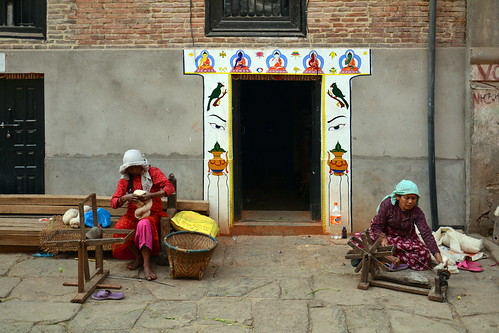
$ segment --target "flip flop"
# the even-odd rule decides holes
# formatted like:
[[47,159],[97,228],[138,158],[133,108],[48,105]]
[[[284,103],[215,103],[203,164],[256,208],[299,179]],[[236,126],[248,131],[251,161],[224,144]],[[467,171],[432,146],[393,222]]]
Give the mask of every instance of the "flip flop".
[[464,262],[459,262],[457,265],[458,269],[466,270],[474,272],[482,272],[483,270],[483,268],[481,266],[471,265],[466,261],[462,261]]
[[103,290],[102,290],[92,295],[92,298],[96,300],[119,300],[124,298],[124,293],[120,292],[114,293],[107,289]]
[[482,266],[479,262],[475,262],[470,259],[466,258],[468,259],[465,260],[469,266],[479,267],[483,267]]
[[389,271],[397,271],[404,270],[409,268],[407,264],[403,263],[400,263],[396,268],[394,263],[390,263],[392,264],[387,264]]

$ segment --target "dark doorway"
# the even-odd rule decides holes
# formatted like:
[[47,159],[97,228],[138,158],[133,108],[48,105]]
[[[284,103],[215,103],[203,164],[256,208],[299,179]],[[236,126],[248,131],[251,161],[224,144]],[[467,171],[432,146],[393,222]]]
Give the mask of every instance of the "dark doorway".
[[0,194],[35,194],[44,193],[44,104],[43,79],[20,79],[0,78],[0,189]]
[[[233,129],[236,137],[238,133],[240,138],[234,138],[235,163],[235,194],[236,210],[240,209],[242,212],[255,211],[292,211],[294,216],[306,216],[310,219],[320,217],[320,205],[319,172],[313,171],[320,168],[319,161],[320,144],[319,127],[319,103],[316,98],[320,84],[316,81],[298,81],[242,80],[232,87],[239,90],[240,100],[234,103],[236,114],[234,124],[239,130]],[[241,218],[239,213],[235,212],[236,219]]]

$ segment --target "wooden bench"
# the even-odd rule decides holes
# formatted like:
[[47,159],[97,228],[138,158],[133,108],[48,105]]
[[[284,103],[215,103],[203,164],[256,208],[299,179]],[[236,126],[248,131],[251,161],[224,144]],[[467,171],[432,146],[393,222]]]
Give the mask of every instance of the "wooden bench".
[[[69,208],[78,208],[79,203],[86,199],[88,195],[53,195],[21,194],[0,194],[0,252],[27,252],[40,250],[40,233],[50,221],[49,219],[57,215],[63,215]],[[194,211],[209,216],[209,202],[202,200],[177,200],[177,193],[163,199],[163,208],[171,218],[176,212],[185,210]],[[126,213],[126,207],[115,209],[110,208],[110,196],[97,196],[97,207],[107,209],[113,217],[118,217]],[[170,218],[161,219],[160,234],[162,253],[162,261],[166,258],[163,240],[166,235],[171,232]],[[170,180],[176,184],[175,178],[170,174]]]

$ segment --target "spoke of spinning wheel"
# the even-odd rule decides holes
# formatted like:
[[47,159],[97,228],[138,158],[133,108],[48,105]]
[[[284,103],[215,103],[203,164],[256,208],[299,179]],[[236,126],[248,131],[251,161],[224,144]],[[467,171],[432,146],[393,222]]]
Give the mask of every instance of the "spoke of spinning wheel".
[[359,253],[350,253],[346,255],[345,254],[345,259],[361,259],[363,256],[363,254]]
[[[346,243],[349,245],[355,250],[359,252],[361,254],[366,253],[366,251],[362,248],[361,248],[356,244],[351,241],[353,240],[350,240]],[[360,241],[354,237],[351,238],[354,239],[360,243]]]
[[378,247],[381,243],[381,238],[378,238],[374,244],[372,246],[369,251],[370,255],[371,254],[375,253]]
[[357,273],[363,268],[366,260],[367,260],[365,256],[364,255],[361,261],[357,267],[355,268],[354,272]]
[[371,266],[370,264],[369,270],[371,274],[372,277],[375,278],[377,277],[376,263],[372,260],[373,259],[375,258],[371,258]]
[[368,283],[368,277],[369,271],[371,264],[370,260],[370,256],[366,255],[363,260],[362,265],[362,266],[359,265],[358,267],[361,267],[362,271],[361,274],[361,281],[365,283]]
[[356,244],[351,241],[347,241],[349,242],[347,244],[349,245],[355,250],[359,253],[363,253],[367,252],[365,250],[361,248]]
[[356,237],[354,236],[352,237],[351,237],[349,241],[348,240],[347,244],[352,245],[352,244],[356,245],[358,244],[362,244],[362,241]]
[[362,244],[364,248],[368,248],[369,247],[369,243],[367,239],[370,238],[367,234],[368,233],[364,232],[361,234],[362,240]]
[[371,254],[375,257],[384,257],[393,255],[393,252],[391,251],[387,251],[379,252],[379,251],[377,252],[373,254]]
[[373,244],[372,237],[371,239],[369,231],[365,231],[365,232],[367,236],[368,242],[371,246]]
[[[383,270],[386,271],[388,270],[388,267],[383,263],[376,258],[373,257],[374,261],[375,264]],[[385,257],[381,257],[383,258],[387,260]]]

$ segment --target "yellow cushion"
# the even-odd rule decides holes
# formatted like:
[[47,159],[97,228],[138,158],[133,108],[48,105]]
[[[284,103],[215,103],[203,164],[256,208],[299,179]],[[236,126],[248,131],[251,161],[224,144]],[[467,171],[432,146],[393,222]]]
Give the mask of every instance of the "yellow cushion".
[[199,232],[210,235],[216,237],[218,233],[219,229],[217,222],[211,218],[193,211],[181,211],[176,214],[171,218],[172,224],[174,229],[182,231],[194,231]]

